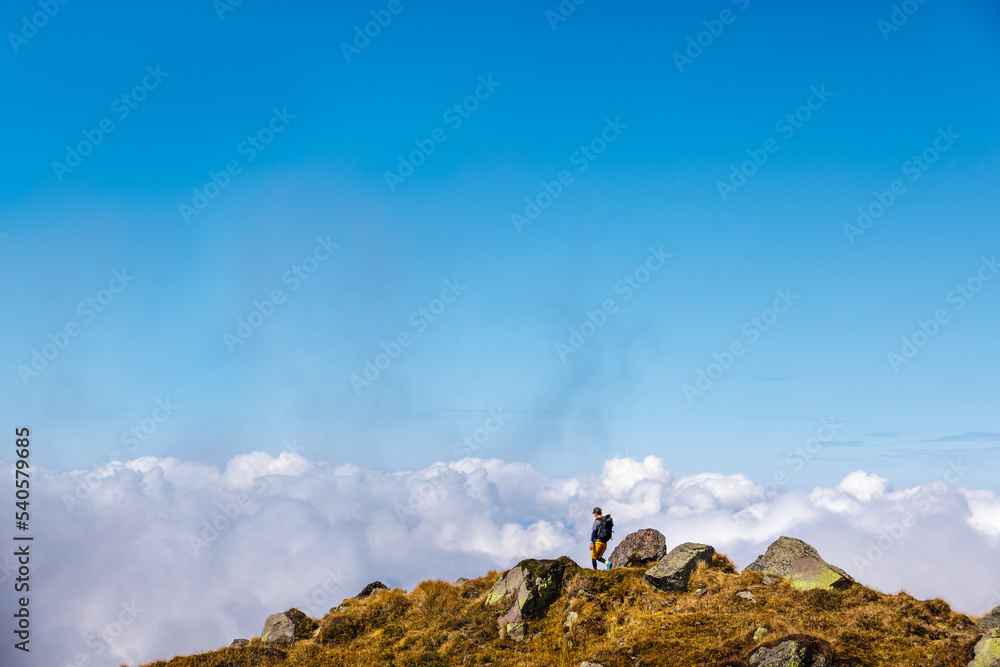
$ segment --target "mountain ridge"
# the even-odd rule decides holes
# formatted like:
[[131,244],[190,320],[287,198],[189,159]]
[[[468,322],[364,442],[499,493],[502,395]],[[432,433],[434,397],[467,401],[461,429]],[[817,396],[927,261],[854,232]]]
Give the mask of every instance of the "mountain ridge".
[[475,579],[421,581],[410,593],[375,582],[316,620],[293,608],[267,618],[261,637],[235,640],[231,646],[214,651],[150,663],[147,667],[331,667],[335,665],[563,665],[575,667],[637,667],[641,665],[751,667],[1000,667],[1000,606],[977,623],[939,599],[920,601],[905,593],[885,594],[857,583],[844,570],[825,562],[811,545],[784,535],[742,572],[709,545],[684,543],[662,555],[662,548],[643,553],[628,536],[611,559],[629,565],[608,571],[583,568],[565,555],[557,559],[526,559],[504,572],[494,571]]

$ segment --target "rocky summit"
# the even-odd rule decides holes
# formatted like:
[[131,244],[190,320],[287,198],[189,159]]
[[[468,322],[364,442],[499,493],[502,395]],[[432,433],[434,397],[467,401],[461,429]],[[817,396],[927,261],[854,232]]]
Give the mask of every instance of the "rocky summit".
[[290,667],[451,665],[613,667],[1000,667],[1000,607],[977,620],[956,612],[942,599],[920,601],[905,593],[885,594],[856,583],[845,571],[823,560],[813,546],[792,537],[781,537],[741,573],[710,545],[686,541],[667,552],[663,535],[651,528],[628,535],[616,551],[620,565],[608,571],[582,568],[569,558],[524,560],[509,569],[470,579],[421,582],[410,593],[375,581],[316,620],[295,609],[269,615],[258,638],[237,640],[216,651],[155,663],[150,667]]

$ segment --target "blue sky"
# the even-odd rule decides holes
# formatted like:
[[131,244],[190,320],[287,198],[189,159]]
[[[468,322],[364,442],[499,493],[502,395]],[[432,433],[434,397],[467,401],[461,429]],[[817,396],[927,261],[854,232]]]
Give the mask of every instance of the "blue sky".
[[[658,455],[675,474],[715,471],[766,482],[831,418],[840,426],[783,488],[830,484],[859,467],[904,486],[937,480],[953,458],[973,462],[997,453],[999,280],[983,280],[1000,248],[997,213],[1000,10],[986,1],[927,2],[891,32],[892,3],[798,4],[718,1],[666,7],[587,1],[553,28],[546,16],[557,2],[420,3],[401,0],[399,13],[348,62],[341,45],[388,3],[241,3],[223,14],[202,0],[137,6],[71,2],[0,59],[8,98],[0,199],[0,270],[4,284],[0,389],[6,426],[28,424],[37,432],[36,464],[65,470],[148,454],[219,464],[242,452],[295,449],[308,458],[392,471],[459,459],[455,445],[484,425],[492,408],[508,416],[475,454],[531,463],[549,475],[593,472],[614,455]],[[234,347],[223,338],[278,288],[282,300],[253,335]],[[561,358],[557,347],[610,298],[614,311],[578,351]],[[391,189],[384,175],[438,130],[447,139]],[[412,340],[369,386],[352,381],[401,332]],[[894,368],[888,357],[940,310],[943,322],[912,358]],[[683,390],[736,342],[745,350],[700,396]],[[53,166],[105,120],[115,126],[71,172]],[[645,264],[652,248],[671,255],[628,300],[615,286]],[[69,322],[80,330],[35,376],[22,370]],[[529,226],[512,222],[543,190],[566,170],[566,185]],[[898,180],[892,203],[863,234],[844,233],[853,222]],[[723,199],[718,184],[744,161],[766,153],[767,160]],[[89,321],[86,306],[122,269],[133,278]],[[181,213],[230,163],[226,186],[195,216]],[[39,6],[20,1],[6,5],[0,20],[13,33]],[[786,289],[795,298],[765,331],[754,324]],[[324,255],[299,287],[285,272]],[[978,465],[965,483],[994,489],[995,477]],[[676,59],[699,35],[706,46],[679,70]],[[121,436],[145,421],[145,439],[128,451]],[[118,98],[145,82],[126,118]],[[460,124],[446,111],[463,102],[474,108]],[[969,300],[951,292],[970,281],[982,288]],[[603,152],[584,158],[580,148],[610,138]],[[161,422],[152,419],[167,398],[178,407]],[[907,163],[926,151],[935,161],[924,170]],[[420,307],[440,311],[423,329]],[[462,286],[436,304],[448,280]],[[318,238],[338,247],[316,256]],[[794,133],[779,121],[799,112]],[[247,137],[270,142],[250,151]]]

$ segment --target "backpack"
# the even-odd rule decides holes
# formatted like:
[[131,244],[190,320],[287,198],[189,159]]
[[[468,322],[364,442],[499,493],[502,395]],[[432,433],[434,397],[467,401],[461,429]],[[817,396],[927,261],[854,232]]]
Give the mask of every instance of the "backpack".
[[610,515],[606,515],[601,517],[596,536],[597,541],[608,542],[612,538],[613,528],[613,520]]

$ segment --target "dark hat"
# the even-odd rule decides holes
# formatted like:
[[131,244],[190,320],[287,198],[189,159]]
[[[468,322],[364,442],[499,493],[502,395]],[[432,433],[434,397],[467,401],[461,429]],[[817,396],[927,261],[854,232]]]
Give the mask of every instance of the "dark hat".
[[600,507],[594,507],[593,512],[594,514],[598,514],[598,515],[602,514],[602,511]]

